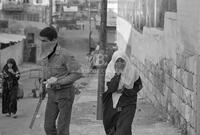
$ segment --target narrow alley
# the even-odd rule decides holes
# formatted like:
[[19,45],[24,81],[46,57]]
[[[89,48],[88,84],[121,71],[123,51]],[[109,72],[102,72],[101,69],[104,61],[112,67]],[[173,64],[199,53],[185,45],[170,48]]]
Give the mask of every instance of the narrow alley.
[[[60,103],[68,103],[72,101],[72,91],[53,91],[55,90],[75,87],[75,97],[70,124],[70,135],[106,135],[103,124],[103,120],[97,120],[102,109],[104,109],[104,117],[108,111],[108,118],[104,125],[108,124],[108,132],[130,132],[132,128],[132,135],[200,135],[200,26],[200,0],[0,0],[0,85],[0,105],[1,110],[0,119],[0,135],[45,135],[44,125],[45,109],[47,103],[48,95],[44,98],[32,129],[28,128],[39,100],[39,79],[53,79],[53,81],[46,85],[50,87],[52,94],[53,100],[57,100],[53,110],[58,112],[66,108],[62,116],[67,117],[66,110],[71,110],[69,106],[59,107]],[[111,110],[106,110],[100,106],[103,102],[97,102],[101,99],[105,83],[109,87],[108,92],[104,101],[108,99]],[[17,92],[12,90],[19,90],[23,87],[24,97],[18,100],[16,109]],[[53,130],[55,119],[52,122],[46,121],[46,129]],[[62,47],[75,57],[70,57],[65,53],[57,53]],[[12,118],[10,114],[14,115],[17,109],[16,119]],[[118,116],[120,117],[115,125],[112,125]],[[131,124],[134,113],[133,109],[136,110],[132,125]],[[118,105],[116,110],[112,110],[114,105]],[[60,120],[56,126],[61,127]],[[129,133],[118,133],[121,135],[126,135]],[[120,127],[128,129],[122,131]],[[69,121],[62,119],[64,123]],[[137,96],[137,102],[136,109],[135,106]],[[41,61],[47,58],[46,62]],[[83,73],[82,79],[80,71]],[[106,76],[110,73],[110,78]],[[42,68],[41,64],[46,65]],[[114,54],[118,55],[116,59]],[[4,116],[6,112],[8,117]],[[52,132],[56,133],[56,129]],[[75,58],[77,62],[73,60]]]
[[[105,135],[101,119],[100,121],[96,120],[97,94],[97,87],[98,79],[97,74],[92,74],[88,77],[80,79],[78,82],[81,93],[76,95],[75,102],[73,106],[73,110],[70,130],[72,135]],[[0,117],[0,135],[44,135],[43,123],[44,119],[44,112],[46,100],[43,102],[38,115],[35,122],[33,129],[28,128],[35,108],[38,100],[31,97],[31,91],[30,86],[32,88],[36,87],[32,84],[34,81],[30,79],[23,80],[22,83],[24,87],[25,93],[25,98],[20,100],[18,106],[19,110],[17,119],[8,118],[2,115]],[[137,109],[133,124],[133,134],[136,135],[179,135],[178,130],[172,126],[166,120],[162,118],[161,114],[143,97],[139,95]],[[88,68],[87,58],[88,48],[88,40],[87,42],[88,31],[67,31],[63,30],[61,36],[66,37],[63,42],[65,42],[64,46],[71,51],[78,59],[84,68]],[[39,67],[36,65],[31,65],[24,63],[21,67],[22,70],[27,70],[37,68]]]

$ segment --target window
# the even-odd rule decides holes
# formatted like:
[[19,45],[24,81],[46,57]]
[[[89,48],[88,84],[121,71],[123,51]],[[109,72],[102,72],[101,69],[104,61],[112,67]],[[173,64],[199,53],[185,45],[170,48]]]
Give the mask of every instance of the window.
[[8,21],[6,20],[0,20],[0,29],[3,28],[3,29],[8,28]]
[[60,6],[58,5],[56,5],[56,12],[59,12],[60,8]]
[[34,43],[34,33],[28,33],[27,38],[27,42],[30,43]]
[[23,3],[29,3],[29,0],[23,0]]
[[42,0],[36,0],[36,3],[42,3]]

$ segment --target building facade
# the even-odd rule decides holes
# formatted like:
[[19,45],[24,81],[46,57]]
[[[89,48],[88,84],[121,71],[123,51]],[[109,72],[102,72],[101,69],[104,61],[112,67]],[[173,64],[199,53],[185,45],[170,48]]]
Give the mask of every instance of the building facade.
[[49,11],[48,4],[49,4],[47,0],[14,0],[10,1],[6,0],[2,0],[1,2],[2,6],[2,10],[0,10],[0,18],[1,22],[0,29],[2,33],[17,34],[26,36],[26,38],[23,43],[24,45],[22,53],[23,57],[23,62],[27,62],[36,63],[37,59],[38,59],[38,55],[40,52],[40,48],[37,40],[38,31],[43,28],[49,25]]
[[200,0],[122,0],[118,0],[117,36],[117,40],[118,48],[126,52],[131,57],[132,63],[139,71],[144,84],[144,88],[141,92],[142,95],[150,101],[162,112],[166,119],[172,122],[176,127],[180,129],[184,135],[200,135],[200,89],[199,85],[200,77],[200,56],[199,58],[200,50],[200,27],[198,27],[200,24],[200,12],[199,8],[200,4]]

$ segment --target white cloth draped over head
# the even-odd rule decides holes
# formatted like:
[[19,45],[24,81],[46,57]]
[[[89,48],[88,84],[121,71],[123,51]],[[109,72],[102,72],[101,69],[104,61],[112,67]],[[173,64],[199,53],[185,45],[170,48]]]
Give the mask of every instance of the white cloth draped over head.
[[113,76],[114,78],[115,72],[115,67],[114,69],[115,62],[116,62],[118,58],[122,58],[126,62],[125,67],[121,75],[121,77],[120,84],[124,85],[127,89],[129,89],[133,88],[134,83],[139,77],[139,75],[137,71],[131,63],[129,58],[124,52],[120,51],[115,51],[113,55],[111,60],[106,69],[105,82],[110,81]]
[[[128,89],[132,89],[135,81],[139,78],[139,75],[137,71],[134,67],[135,66],[131,65],[130,58],[124,53],[126,52],[119,51],[115,51],[113,55],[111,60],[106,69],[105,80],[105,82],[111,81],[110,80],[114,77],[115,73],[115,66],[114,66],[118,58],[123,58],[121,59],[125,60],[125,67],[121,74],[121,77],[118,89],[121,89],[123,86]],[[121,93],[114,93],[112,94],[113,104],[113,108],[115,108],[121,95]],[[107,86],[106,89],[107,91]]]

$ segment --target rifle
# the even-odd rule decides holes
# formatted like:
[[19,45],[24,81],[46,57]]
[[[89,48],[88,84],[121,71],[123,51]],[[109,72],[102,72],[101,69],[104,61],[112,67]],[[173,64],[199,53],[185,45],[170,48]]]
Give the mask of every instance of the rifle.
[[42,80],[41,82],[39,78],[40,84],[40,88],[42,92],[40,95],[39,100],[38,102],[34,113],[30,124],[29,127],[31,130],[33,126],[37,115],[38,113],[43,100],[44,100],[46,93],[45,83],[44,85]]

